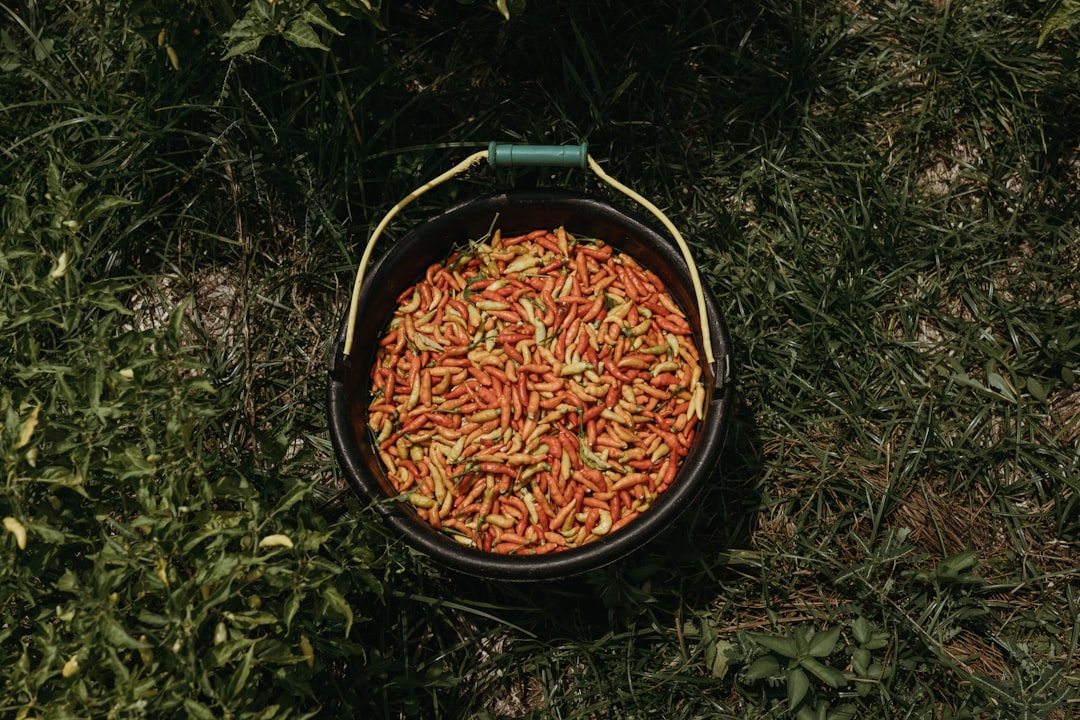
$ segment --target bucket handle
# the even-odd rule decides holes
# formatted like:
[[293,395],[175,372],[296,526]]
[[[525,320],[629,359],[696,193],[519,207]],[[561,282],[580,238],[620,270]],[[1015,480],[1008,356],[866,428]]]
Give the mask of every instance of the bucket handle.
[[343,349],[343,356],[349,356],[352,349],[360,293],[366,269],[378,239],[392,219],[406,206],[429,190],[467,170],[485,158],[491,167],[546,166],[589,168],[603,181],[648,210],[659,220],[675,240],[689,271],[698,308],[703,347],[707,361],[710,365],[715,361],[703,290],[695,261],[681,233],[659,208],[638,193],[609,176],[587,151],[587,144],[573,145],[527,145],[508,143],[499,143],[492,141],[487,150],[475,152],[445,172],[409,193],[389,210],[371,234],[361,258],[352,294]]

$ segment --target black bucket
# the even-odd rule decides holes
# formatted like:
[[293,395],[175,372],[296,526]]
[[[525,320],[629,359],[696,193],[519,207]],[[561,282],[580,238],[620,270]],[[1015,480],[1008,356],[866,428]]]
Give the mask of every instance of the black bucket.
[[410,545],[449,569],[488,579],[526,581],[562,578],[590,571],[626,557],[662,533],[689,507],[708,482],[722,482],[717,467],[731,410],[733,373],[729,334],[714,294],[702,287],[714,362],[706,364],[699,312],[686,312],[702,359],[702,381],[706,389],[705,412],[693,444],[670,487],[646,511],[623,528],[595,542],[546,555],[502,555],[462,545],[420,518],[409,503],[401,502],[385,472],[367,425],[371,390],[371,370],[379,340],[396,309],[398,296],[422,277],[429,266],[444,261],[454,248],[484,236],[495,226],[506,236],[561,226],[574,236],[599,239],[626,253],[659,276],[676,302],[684,309],[698,308],[692,277],[676,244],[638,215],[592,197],[560,191],[504,192],[458,204],[425,221],[396,242],[367,272],[359,295],[351,354],[344,355],[348,318],[342,322],[329,367],[328,408],[330,432],[337,459],[351,488],[378,509],[394,532]]

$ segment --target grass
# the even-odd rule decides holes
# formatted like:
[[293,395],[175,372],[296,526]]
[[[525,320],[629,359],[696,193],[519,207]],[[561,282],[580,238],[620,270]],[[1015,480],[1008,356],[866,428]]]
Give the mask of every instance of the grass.
[[[0,6],[0,342],[6,360],[0,369],[0,512],[28,530],[24,549],[13,531],[0,537],[0,709],[11,717],[767,718],[1070,718],[1080,702],[1080,300],[1078,99],[1075,31],[1054,33],[1038,48],[1040,4],[1002,0],[982,3],[766,2],[719,7],[675,0],[645,4],[536,2],[508,22],[482,6],[447,3],[386,8],[385,31],[352,21],[326,54],[267,40],[255,58],[220,61],[220,26],[181,2],[133,12],[125,4]],[[407,548],[345,489],[329,445],[323,402],[326,362],[365,235],[399,197],[487,141],[584,142],[611,173],[656,201],[684,228],[704,276],[720,298],[735,342],[739,396],[716,481],[693,512],[640,556],[594,574],[538,587],[503,586],[448,574]],[[560,186],[606,195],[594,179],[575,171],[482,169],[424,196],[394,224],[391,235],[454,200],[505,187]],[[156,36],[163,29],[181,64],[176,71]],[[294,547],[259,544],[285,534]]]

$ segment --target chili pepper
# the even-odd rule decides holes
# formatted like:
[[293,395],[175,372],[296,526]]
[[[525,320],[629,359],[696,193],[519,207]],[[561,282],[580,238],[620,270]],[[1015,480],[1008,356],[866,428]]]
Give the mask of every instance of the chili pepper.
[[650,379],[649,383],[655,387],[668,386],[672,386],[676,385],[680,382],[679,377],[671,373],[662,373]]
[[655,322],[662,328],[670,333],[674,333],[680,335],[689,335],[692,331],[688,323],[683,319],[673,315],[655,317]]
[[[584,523],[584,535],[586,536],[591,535],[593,531],[600,519],[600,511],[596,508],[591,508],[587,511]],[[610,523],[607,529],[610,530]]]
[[[598,510],[598,519],[594,524],[590,531],[592,535],[600,536],[608,534],[612,528],[613,520],[610,510],[606,508]],[[588,521],[585,526],[588,530]]]
[[545,493],[540,482],[534,482],[532,485],[532,496],[537,509],[538,514],[542,515],[545,524],[549,527],[551,520],[556,514]]
[[612,257],[613,247],[609,245],[604,245],[596,247],[591,247],[584,245],[578,245],[578,251],[584,256],[598,260],[607,260]]
[[669,457],[662,468],[660,475],[660,479],[657,485],[658,489],[667,487],[674,479],[678,468],[678,464],[674,459]]

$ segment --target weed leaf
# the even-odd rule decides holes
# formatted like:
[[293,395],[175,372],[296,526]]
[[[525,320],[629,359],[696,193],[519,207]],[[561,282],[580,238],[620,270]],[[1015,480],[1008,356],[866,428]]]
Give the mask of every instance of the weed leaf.
[[781,637],[762,634],[752,634],[751,636],[756,643],[786,658],[793,659],[798,657],[798,650],[796,640],[790,637]]
[[786,687],[787,691],[788,707],[789,712],[793,712],[798,705],[803,701],[807,694],[810,686],[808,677],[800,667],[794,667],[789,670],[786,677],[787,683]]
[[763,680],[775,676],[780,670],[780,664],[774,655],[763,655],[755,660],[744,672],[743,675],[746,680],[751,682]]
[[847,679],[844,673],[831,667],[827,666],[812,658],[808,657],[802,659],[801,663],[802,667],[809,671],[816,677],[831,687],[838,688],[847,684]]
[[835,626],[828,630],[817,632],[810,641],[808,645],[808,654],[813,657],[826,657],[833,652],[839,639],[841,630],[840,626]]

